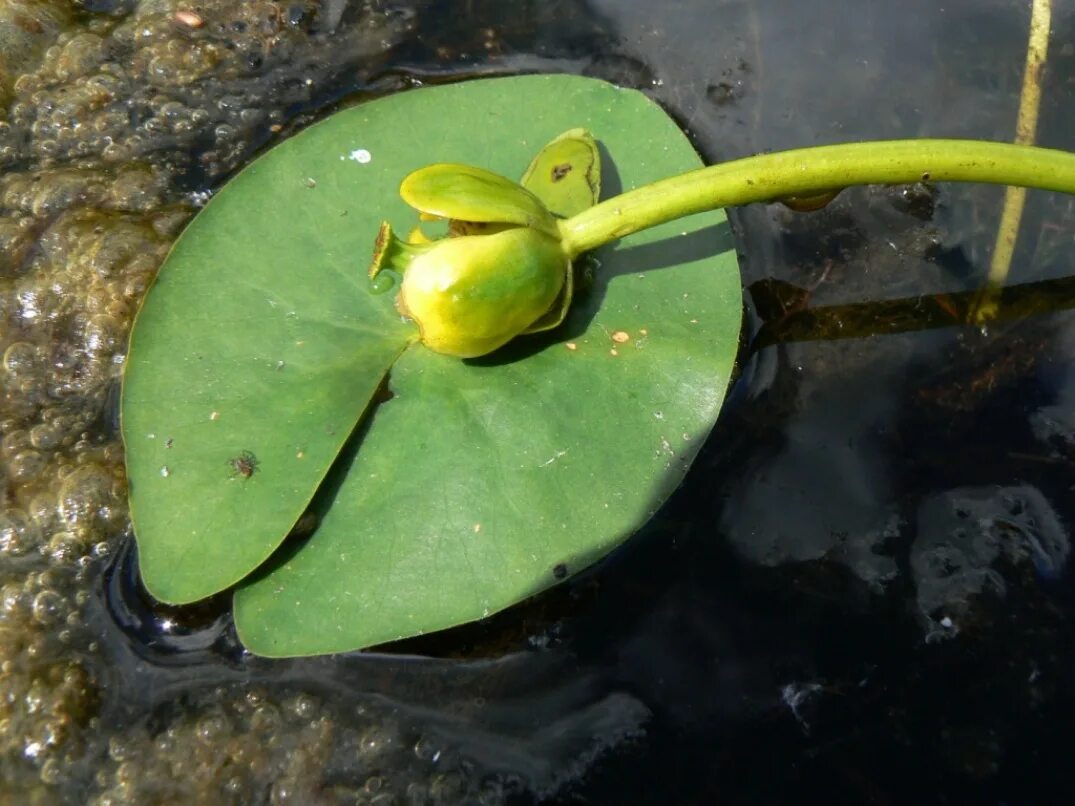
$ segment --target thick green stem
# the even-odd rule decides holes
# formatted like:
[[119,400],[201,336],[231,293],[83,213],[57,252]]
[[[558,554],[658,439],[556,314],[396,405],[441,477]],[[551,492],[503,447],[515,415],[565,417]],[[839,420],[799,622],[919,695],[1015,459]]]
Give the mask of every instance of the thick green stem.
[[564,246],[572,257],[632,233],[688,215],[712,209],[812,195],[854,185],[911,183],[921,181],[955,181],[1020,186],[1075,193],[1075,154],[1027,146],[970,140],[925,140],[877,141],[799,149],[745,158],[692,171],[621,194],[559,223]]

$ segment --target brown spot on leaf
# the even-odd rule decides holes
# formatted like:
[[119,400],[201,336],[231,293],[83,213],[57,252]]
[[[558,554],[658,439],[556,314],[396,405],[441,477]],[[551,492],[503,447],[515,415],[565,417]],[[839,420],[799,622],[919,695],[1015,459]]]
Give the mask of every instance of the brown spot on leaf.
[[567,577],[568,573],[568,568],[566,563],[557,563],[553,569],[553,575],[557,580],[561,580]]
[[573,167],[570,163],[565,162],[554,166],[551,171],[551,178],[554,183],[560,181],[572,171]]

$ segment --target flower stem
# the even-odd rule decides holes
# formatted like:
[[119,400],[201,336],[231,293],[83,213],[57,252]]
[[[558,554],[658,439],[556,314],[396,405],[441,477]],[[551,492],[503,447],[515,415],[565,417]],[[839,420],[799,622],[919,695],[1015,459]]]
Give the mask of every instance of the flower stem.
[[873,184],[903,184],[924,181],[959,181],[1030,187],[1075,194],[1075,154],[1029,146],[971,140],[926,139],[866,142],[806,148],[749,157],[688,172],[618,195],[559,223],[564,247],[572,257],[627,235],[681,217],[718,208],[813,195],[854,185]]

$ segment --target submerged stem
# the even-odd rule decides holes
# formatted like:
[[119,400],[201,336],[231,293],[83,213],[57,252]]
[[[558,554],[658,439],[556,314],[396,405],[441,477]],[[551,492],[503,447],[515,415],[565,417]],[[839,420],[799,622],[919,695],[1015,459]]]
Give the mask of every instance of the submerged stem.
[[924,140],[878,141],[806,148],[745,158],[692,171],[621,194],[559,223],[563,244],[572,257],[624,236],[677,218],[717,208],[778,200],[790,196],[804,196],[862,184],[903,184],[921,181],[957,181],[1020,186],[1075,193],[1075,154],[1029,146],[971,140]]
[[[1043,75],[1047,57],[1050,30],[1051,0],[1033,0],[1032,4],[1026,62],[1018,112],[1014,143],[1032,145],[1035,140],[1041,101]],[[980,323],[995,314],[997,292],[1007,278],[1019,233],[1026,197],[1026,189],[1019,187],[1007,187],[986,284],[974,309],[974,316]]]

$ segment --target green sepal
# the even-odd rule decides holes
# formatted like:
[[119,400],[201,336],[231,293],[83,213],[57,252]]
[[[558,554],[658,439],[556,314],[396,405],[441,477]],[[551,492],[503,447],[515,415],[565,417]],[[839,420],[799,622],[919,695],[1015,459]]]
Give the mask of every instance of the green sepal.
[[564,283],[559,295],[549,310],[522,332],[524,335],[552,330],[561,324],[568,314],[574,295],[574,270],[572,266],[568,266],[565,272]]
[[404,179],[400,187],[400,195],[406,203],[423,213],[453,220],[468,222],[512,224],[534,228],[557,237],[558,232],[555,219],[539,198],[519,184],[492,172],[472,166],[448,163],[439,163],[415,171]]
[[599,152],[595,139],[587,129],[577,128],[565,132],[550,142],[534,157],[521,180],[522,186],[537,196],[554,215],[568,219],[599,202],[601,177]]

